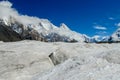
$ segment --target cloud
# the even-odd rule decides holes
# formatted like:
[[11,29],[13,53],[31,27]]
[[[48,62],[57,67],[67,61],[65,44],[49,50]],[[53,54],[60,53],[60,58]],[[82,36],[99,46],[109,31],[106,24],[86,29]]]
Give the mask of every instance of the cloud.
[[[40,19],[37,17],[31,17],[27,15],[23,15],[19,14],[17,10],[13,8],[12,7],[12,3],[8,1],[0,1],[0,19],[2,19],[8,22],[10,20],[10,16],[11,17],[20,23],[26,25],[30,24],[37,25],[41,22],[42,24],[42,22],[51,23],[46,19]],[[50,26],[50,25],[49,24],[49,26]]]
[[19,15],[17,11],[13,8],[10,7],[12,7],[12,3],[11,3],[7,1],[0,1],[0,18],[4,19],[8,19],[10,16],[18,16]]
[[96,25],[98,26],[94,26],[94,29],[103,30],[107,30],[107,28],[102,26]]
[[104,35],[108,33],[105,31],[98,31],[100,32],[96,32],[96,34],[100,35]]
[[1,1],[0,4],[0,6],[9,7],[9,8],[12,7],[12,3],[11,3],[8,1]]
[[107,18],[110,20],[115,20],[115,18],[111,17]]

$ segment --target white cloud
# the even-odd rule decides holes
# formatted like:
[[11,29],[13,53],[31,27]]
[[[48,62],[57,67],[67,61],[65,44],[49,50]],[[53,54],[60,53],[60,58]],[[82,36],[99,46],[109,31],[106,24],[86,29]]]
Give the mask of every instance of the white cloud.
[[8,1],[0,1],[0,18],[6,20],[4,21],[8,21],[10,18],[11,17],[15,19],[17,21],[25,25],[30,24],[39,24],[41,22],[45,22],[43,21],[50,22],[46,19],[40,19],[36,17],[32,17],[25,15],[23,15],[19,14],[17,10],[13,8],[12,7],[12,3]]
[[105,31],[98,31],[100,32],[96,32],[96,34],[100,35],[104,35],[108,33]]
[[112,17],[107,18],[110,20],[116,20]]
[[102,26],[96,25],[98,26],[94,26],[94,29],[103,30],[107,30],[107,28]]
[[18,12],[14,9],[10,7],[12,7],[12,3],[11,3],[7,1],[0,1],[0,18],[7,19],[9,18],[7,17],[14,16],[18,16]]
[[8,1],[1,1],[0,4],[0,6],[9,7],[9,8],[12,7],[12,3],[11,3]]

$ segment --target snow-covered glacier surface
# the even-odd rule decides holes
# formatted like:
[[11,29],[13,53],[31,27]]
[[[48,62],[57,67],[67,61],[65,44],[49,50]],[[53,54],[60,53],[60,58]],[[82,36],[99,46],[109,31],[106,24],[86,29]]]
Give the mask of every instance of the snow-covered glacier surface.
[[[107,44],[84,43],[65,43],[61,42],[47,43],[36,41],[21,41],[19,42],[11,42],[3,43],[5,42],[0,42],[0,80],[119,80],[120,78],[120,52],[119,47],[120,49],[120,45],[119,43]],[[54,65],[53,62],[54,61],[59,61],[59,64]],[[50,58],[49,56],[52,52],[54,58]]]

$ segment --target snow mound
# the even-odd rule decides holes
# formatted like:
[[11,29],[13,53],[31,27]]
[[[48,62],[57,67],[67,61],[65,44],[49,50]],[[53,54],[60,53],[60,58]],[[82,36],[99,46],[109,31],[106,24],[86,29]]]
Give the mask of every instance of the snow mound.
[[45,74],[43,75],[45,76],[40,76],[40,78],[38,79],[34,79],[37,80],[119,80],[120,76],[120,72],[119,74],[120,69],[120,65],[116,64],[112,64],[101,58],[97,58],[91,57],[85,59],[81,59],[77,57],[73,58],[72,58],[66,61],[62,64],[57,66],[53,69],[47,73]]
[[[119,60],[120,56],[120,52],[119,48],[120,46],[119,42],[118,44],[112,43],[114,44],[98,44],[90,43],[92,44],[86,43],[64,43],[62,42],[46,43],[38,41],[30,41],[26,40],[28,41],[13,42],[9,42],[5,43],[6,42],[0,42],[0,80],[119,80],[120,78],[120,62]],[[54,61],[57,61],[58,64],[54,64]],[[51,52],[53,54],[50,59]]]
[[120,50],[109,50],[111,51],[102,52],[100,55],[100,57],[105,59],[110,63],[120,64]]

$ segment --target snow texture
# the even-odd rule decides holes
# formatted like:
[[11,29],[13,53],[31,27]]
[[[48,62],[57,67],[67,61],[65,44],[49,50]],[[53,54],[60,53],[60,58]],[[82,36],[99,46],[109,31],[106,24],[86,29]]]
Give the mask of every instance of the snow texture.
[[[118,43],[108,44],[104,44],[84,43],[65,43],[61,42],[47,43],[36,41],[27,41],[13,42],[9,42],[5,43],[1,41],[0,44],[0,80],[119,80],[120,78],[120,60],[119,62],[120,56],[120,49],[119,51],[120,44]],[[52,61],[49,57],[49,55],[52,53],[56,54],[52,57],[55,57]],[[55,61],[55,60],[59,61],[59,64],[54,65],[53,61]]]

